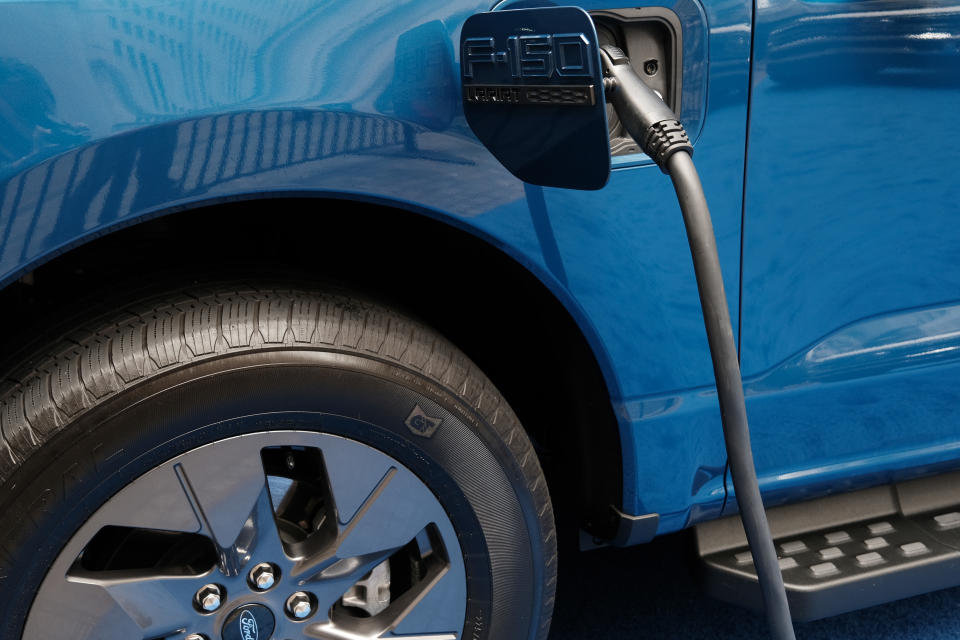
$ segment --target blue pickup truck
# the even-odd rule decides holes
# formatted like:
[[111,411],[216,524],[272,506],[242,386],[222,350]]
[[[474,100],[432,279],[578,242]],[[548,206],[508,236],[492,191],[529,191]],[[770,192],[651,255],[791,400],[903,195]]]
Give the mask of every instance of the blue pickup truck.
[[[474,15],[550,6],[549,0],[262,1],[244,0],[0,1],[0,638],[34,640],[371,640],[546,640],[556,590],[558,549],[644,544],[659,535],[691,528],[709,592],[747,607],[762,607],[757,574],[738,512],[698,290],[676,197],[660,170],[611,105],[606,105],[600,189],[576,190],[525,183],[485,146],[465,116],[463,25]],[[960,583],[960,5],[948,0],[656,0],[634,4],[581,0],[594,26],[576,34],[516,32],[534,62],[560,75],[580,64],[564,43],[614,46],[685,127],[709,201],[745,394],[757,475],[794,620],[816,619]],[[579,100],[588,94],[524,88],[528,99]]]

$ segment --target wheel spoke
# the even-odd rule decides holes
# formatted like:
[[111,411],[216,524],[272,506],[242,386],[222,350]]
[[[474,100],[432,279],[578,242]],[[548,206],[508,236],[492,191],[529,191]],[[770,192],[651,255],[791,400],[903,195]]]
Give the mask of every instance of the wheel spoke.
[[314,622],[325,621],[331,606],[339,600],[347,590],[378,565],[390,557],[394,550],[387,550],[362,556],[357,556],[338,560],[327,565],[325,569],[315,574],[308,580],[299,580],[299,585],[315,594],[320,605],[318,613],[321,617]]
[[140,571],[110,571],[90,572],[76,569],[67,576],[68,582],[80,585],[96,586],[104,590],[140,629],[143,638],[148,639],[165,637],[194,623],[198,615],[192,604],[197,589],[205,583],[205,578],[191,575],[183,576],[157,575],[153,573]]
[[[436,503],[425,498],[423,484],[410,473],[399,473],[395,467],[390,467],[374,486],[368,490],[366,498],[349,521],[340,523],[340,532],[334,546],[299,561],[293,569],[293,575],[300,577],[301,584],[322,580],[338,572],[330,573],[334,566],[347,566],[346,561],[355,559],[354,565],[371,568],[411,541],[424,527],[438,517]],[[364,573],[351,572],[358,580]]]
[[454,578],[449,578],[450,572],[444,569],[436,571],[426,579],[423,586],[398,605],[400,610],[390,625],[393,634],[405,637],[414,634],[419,636],[426,635],[433,637],[445,636],[455,638],[453,629],[462,625],[462,620],[451,620],[450,612],[462,607],[466,595],[462,585],[457,585]]
[[370,494],[394,465],[386,456],[374,449],[343,440],[331,440],[325,444],[322,450],[327,476],[336,505],[338,519],[342,527],[350,522],[365,503],[369,501]]
[[269,491],[259,456],[259,447],[253,447],[239,438],[229,443],[234,447],[217,447],[226,451],[201,448],[175,465],[175,470],[189,502],[193,507],[201,524],[201,532],[213,539],[219,551],[221,571],[228,576],[238,575],[246,566],[261,559],[275,562],[285,557],[274,517]]
[[169,464],[155,469],[131,483],[104,508],[99,515],[101,520],[115,526],[125,526],[143,529],[177,531],[195,533],[200,531],[201,524],[189,499],[185,499],[184,487],[181,478]]
[[147,637],[137,624],[100,585],[69,582],[65,580],[60,580],[46,591],[47,598],[37,599],[31,612],[31,623],[24,632],[23,640],[49,640],[57,638],[70,638],[76,640],[132,640],[139,637]]
[[262,561],[269,562],[279,562],[286,558],[276,525],[268,489],[264,486],[232,545],[222,545],[217,542],[220,570],[227,576],[239,575],[248,566],[252,566]]
[[379,483],[373,488],[365,502],[349,522],[342,528],[336,555],[341,558],[364,555],[372,552],[397,549],[408,543],[429,524],[445,516],[433,496],[417,478],[409,473],[398,473],[396,468],[391,468]]
[[[300,577],[299,582],[318,596],[321,611],[326,612],[347,590],[375,567],[411,542],[432,523],[443,521],[445,515],[430,491],[411,473],[390,467],[371,489],[348,522],[342,522],[334,550],[301,561],[294,570]],[[414,631],[444,634],[458,627],[462,621],[450,623],[448,612],[457,608],[457,602],[431,589],[446,573],[445,563],[438,563],[421,583],[403,595],[388,608],[392,613],[387,618],[377,617],[374,633],[382,633],[416,610],[417,614],[410,626],[411,630],[433,615],[440,619]],[[316,638],[342,637],[344,631],[331,624],[325,618],[316,620],[309,628]],[[462,589],[453,589],[453,597],[462,599],[465,595]]]
[[366,633],[362,635],[355,634],[328,623],[310,624],[303,629],[303,636],[319,640],[352,640],[376,638],[403,640],[457,640],[459,636],[455,633],[430,633],[400,636],[389,632],[371,635]]

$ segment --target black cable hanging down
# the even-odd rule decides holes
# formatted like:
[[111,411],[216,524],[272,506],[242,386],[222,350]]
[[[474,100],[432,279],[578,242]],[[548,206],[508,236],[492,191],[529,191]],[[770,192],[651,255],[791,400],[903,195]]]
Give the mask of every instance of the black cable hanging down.
[[795,636],[780,567],[760,494],[752,452],[740,368],[723,283],[722,275],[710,213],[700,180],[691,156],[692,146],[682,126],[661,98],[644,83],[620,49],[607,45],[600,50],[606,72],[605,89],[623,124],[645,152],[671,177],[682,212],[694,267],[703,316],[713,364],[725,442],[741,517],[757,573],[771,635],[777,640],[794,640]]

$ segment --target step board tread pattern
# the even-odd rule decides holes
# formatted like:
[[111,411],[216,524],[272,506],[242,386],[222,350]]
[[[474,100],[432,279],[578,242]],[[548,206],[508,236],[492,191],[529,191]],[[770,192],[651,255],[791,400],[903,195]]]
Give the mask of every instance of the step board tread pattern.
[[[798,620],[811,620],[926,592],[960,584],[960,509],[948,509],[908,517],[896,515],[793,536],[775,542],[781,569],[794,617]],[[722,599],[754,606],[759,601],[756,573],[748,547],[715,552],[703,558],[708,570],[708,589]]]

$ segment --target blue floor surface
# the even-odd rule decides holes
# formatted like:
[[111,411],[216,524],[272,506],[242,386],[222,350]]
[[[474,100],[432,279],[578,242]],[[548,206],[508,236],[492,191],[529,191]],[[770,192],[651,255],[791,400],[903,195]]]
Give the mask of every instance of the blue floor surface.
[[[644,640],[698,638],[739,640],[768,637],[764,617],[704,596],[697,581],[692,540],[686,533],[659,539],[648,545],[622,550],[607,549],[582,553],[568,553],[561,556],[559,591],[550,640]],[[796,626],[797,640],[923,640],[960,639],[960,588],[955,588]]]

